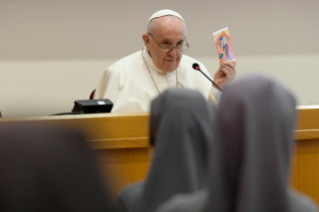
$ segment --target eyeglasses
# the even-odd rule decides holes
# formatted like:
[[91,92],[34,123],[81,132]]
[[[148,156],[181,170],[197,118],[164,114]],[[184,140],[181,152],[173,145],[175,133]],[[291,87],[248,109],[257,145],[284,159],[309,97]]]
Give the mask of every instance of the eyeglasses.
[[167,42],[165,42],[161,44],[160,44],[156,41],[151,33],[148,33],[160,48],[163,52],[170,52],[174,47],[177,51],[182,52],[184,52],[189,48],[189,44],[187,42],[185,37],[185,40],[181,41],[174,46],[171,44]]

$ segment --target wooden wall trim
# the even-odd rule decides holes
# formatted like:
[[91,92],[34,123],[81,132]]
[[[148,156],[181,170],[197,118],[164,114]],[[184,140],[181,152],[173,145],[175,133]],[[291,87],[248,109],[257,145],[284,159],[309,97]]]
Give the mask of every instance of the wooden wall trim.
[[310,140],[319,138],[319,130],[317,129],[311,129],[307,130],[295,130],[295,139],[298,140]]

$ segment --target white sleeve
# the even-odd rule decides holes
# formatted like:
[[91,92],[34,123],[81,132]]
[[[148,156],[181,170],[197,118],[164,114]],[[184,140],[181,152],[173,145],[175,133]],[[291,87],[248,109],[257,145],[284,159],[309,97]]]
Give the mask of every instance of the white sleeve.
[[113,72],[108,69],[103,73],[103,74],[99,84],[96,90],[95,94],[94,99],[110,99],[114,104],[117,99],[120,88],[120,76],[118,72]]
[[212,87],[211,92],[215,97],[217,101],[218,102],[219,102],[221,94],[221,90],[220,92],[218,89],[213,86]]

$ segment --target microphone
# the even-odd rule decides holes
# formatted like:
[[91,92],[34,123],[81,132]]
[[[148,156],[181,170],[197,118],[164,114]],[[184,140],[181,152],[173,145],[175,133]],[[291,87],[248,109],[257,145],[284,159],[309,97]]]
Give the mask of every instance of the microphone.
[[218,90],[222,92],[222,89],[212,80],[201,70],[199,64],[195,63],[194,63],[192,67],[194,68],[192,69],[199,71],[213,84]]

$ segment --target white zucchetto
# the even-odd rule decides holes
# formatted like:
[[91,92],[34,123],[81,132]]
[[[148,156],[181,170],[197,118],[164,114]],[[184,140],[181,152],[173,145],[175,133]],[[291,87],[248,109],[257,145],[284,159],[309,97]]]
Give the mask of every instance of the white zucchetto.
[[164,9],[156,12],[149,18],[148,23],[153,19],[165,16],[170,16],[168,15],[174,16],[180,19],[184,22],[184,20],[180,14],[174,11],[168,9]]

